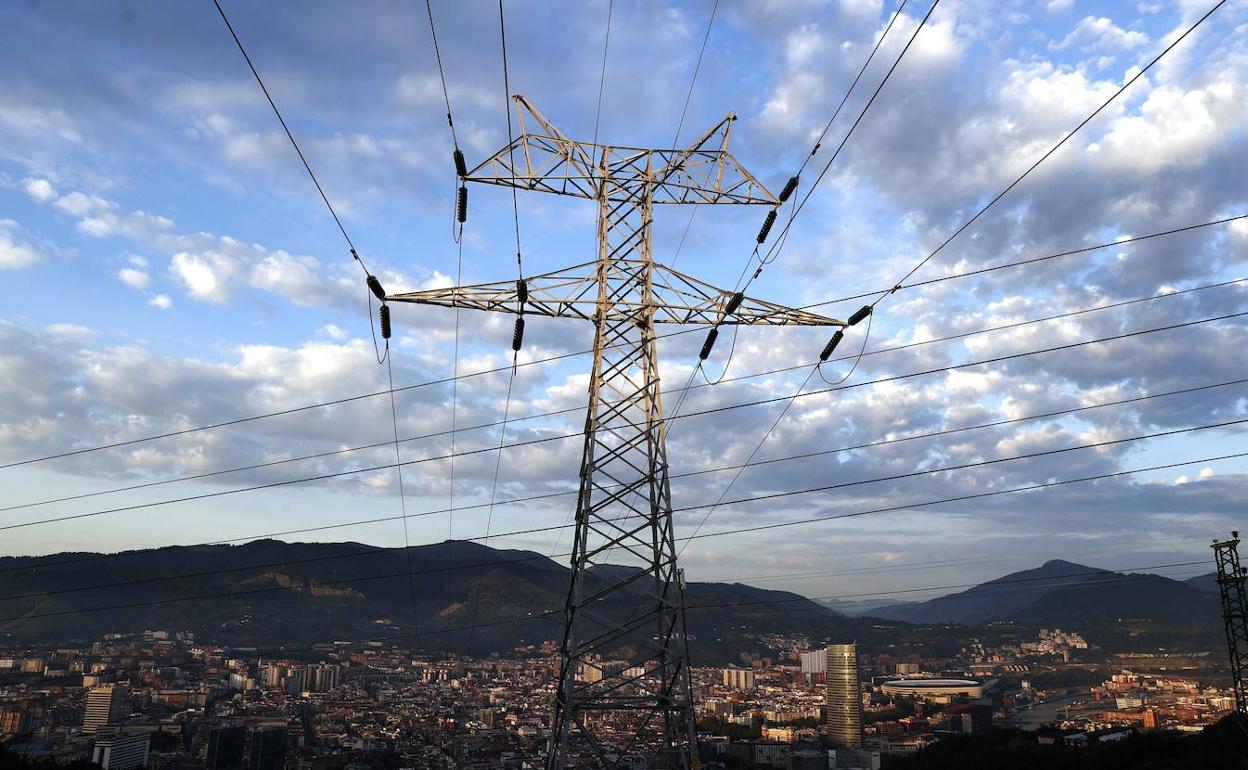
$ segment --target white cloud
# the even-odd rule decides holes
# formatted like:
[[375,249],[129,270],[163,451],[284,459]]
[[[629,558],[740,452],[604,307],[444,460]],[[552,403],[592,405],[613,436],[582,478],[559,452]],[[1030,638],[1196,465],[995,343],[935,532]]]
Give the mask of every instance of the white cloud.
[[170,270],[174,278],[182,284],[191,298],[214,303],[224,302],[231,294],[230,282],[238,270],[237,261],[224,253],[212,251],[201,254],[182,252],[174,255],[171,261]]
[[1045,10],[1050,13],[1057,13],[1066,11],[1072,8],[1075,4],[1075,0],[1051,0],[1045,5]]
[[12,220],[0,219],[0,270],[17,270],[26,268],[42,261],[46,258],[40,251],[28,244],[15,240],[12,231],[17,229],[18,225]]
[[55,203],[56,207],[74,216],[85,217],[103,212],[112,208],[112,204],[106,200],[97,196],[89,195],[79,191],[73,191],[61,197]]
[[56,191],[52,185],[48,180],[40,178],[30,178],[24,181],[24,189],[30,197],[39,202],[46,202],[56,197]]
[[96,331],[88,327],[70,323],[56,323],[45,326],[45,330],[50,334],[71,338],[77,341],[84,341],[96,335]]
[[348,335],[346,331],[334,324],[326,324],[319,329],[320,333],[334,340],[339,341],[346,339]]
[[1118,26],[1109,18],[1088,16],[1082,19],[1070,33],[1061,41],[1050,46],[1058,50],[1076,46],[1083,50],[1092,50],[1118,52],[1126,51],[1145,44],[1149,41],[1148,35],[1142,32],[1126,30]]
[[131,268],[123,268],[117,272],[118,279],[128,286],[137,290],[141,290],[146,289],[150,282],[150,278],[149,274],[139,269]]
[[173,303],[169,296],[165,294],[158,294],[149,301],[149,305],[162,310],[167,310],[172,309]]

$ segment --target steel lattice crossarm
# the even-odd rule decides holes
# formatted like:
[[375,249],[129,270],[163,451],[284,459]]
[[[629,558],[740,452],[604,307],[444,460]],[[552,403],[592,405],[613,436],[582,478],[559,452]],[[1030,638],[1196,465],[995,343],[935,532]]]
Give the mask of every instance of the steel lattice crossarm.
[[846,322],[746,296],[727,314],[734,294],[655,262],[648,266],[637,259],[613,260],[613,268],[625,274],[639,275],[648,268],[651,272],[652,287],[648,301],[627,294],[608,304],[601,303],[598,297],[598,262],[586,263],[525,279],[527,297],[520,303],[520,288],[515,281],[496,282],[394,294],[387,297],[388,301],[405,302],[513,313],[523,308],[523,314],[594,320],[602,315],[607,320],[642,319],[650,310],[653,323],[682,324],[844,326]]
[[[737,118],[731,113],[685,149],[647,149],[573,141],[564,135],[522,95],[512,96],[518,106],[520,136],[470,171],[466,180],[591,199],[600,199],[605,180],[631,180],[606,194],[611,201],[633,201],[642,187],[650,187],[651,204],[775,204],[778,200],[727,151],[732,124]],[[538,124],[537,132],[529,132],[525,112]]]

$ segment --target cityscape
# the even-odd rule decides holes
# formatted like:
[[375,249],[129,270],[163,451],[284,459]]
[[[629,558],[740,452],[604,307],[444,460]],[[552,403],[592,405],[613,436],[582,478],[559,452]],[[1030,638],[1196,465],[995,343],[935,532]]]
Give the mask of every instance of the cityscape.
[[[0,658],[0,727],[9,749],[67,760],[88,756],[102,767],[201,768],[523,768],[541,765],[549,738],[549,709],[557,679],[557,648],[553,643],[517,648],[507,656],[476,658],[431,654],[386,644],[325,643],[286,657],[261,657],[252,649],[199,642],[189,631],[153,630],[132,634],[112,634],[80,646],[3,648]],[[1207,652],[1186,656],[1117,655],[1092,648],[1078,632],[1041,628],[1028,640],[1021,629],[1011,630],[1017,641],[969,640],[948,657],[896,655],[844,643],[810,649],[810,639],[774,635],[757,640],[768,655],[722,668],[695,668],[693,676],[702,766],[734,768],[885,768],[951,736],[972,736],[1008,727],[1039,746],[1078,748],[1123,740],[1146,730],[1193,736],[1235,711],[1235,696],[1226,682],[1226,669]],[[1051,685],[1076,672],[1085,685]],[[602,676],[602,670],[586,669],[577,676],[586,682]]]
[[1248,0],[300,0],[13,0],[0,8],[0,613],[0,770],[1248,770],[1248,507]]

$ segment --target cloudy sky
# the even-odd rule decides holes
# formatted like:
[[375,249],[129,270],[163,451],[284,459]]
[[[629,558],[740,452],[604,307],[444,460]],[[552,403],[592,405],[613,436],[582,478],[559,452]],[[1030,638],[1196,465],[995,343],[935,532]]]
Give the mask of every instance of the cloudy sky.
[[[1059,558],[1119,569],[1209,560],[1208,541],[1248,522],[1246,458],[1207,459],[1248,452],[1243,425],[1182,431],[1246,418],[1248,391],[1244,325],[1247,302],[1248,219],[897,292],[879,305],[864,357],[841,390],[798,397],[755,461],[917,436],[911,440],[760,465],[741,474],[726,502],[1164,432],[1167,437],[718,507],[698,534],[824,517],[824,521],[693,540],[682,557],[691,579],[740,579],[820,597],[963,584]],[[210,2],[31,3],[0,5],[0,464],[377,391],[387,382],[375,359],[362,276]],[[892,285],[1210,8],[1214,1],[1139,2],[943,0],[837,159],[750,294],[804,306]],[[418,3],[286,4],[223,3],[366,261],[391,291],[448,285],[456,275],[451,144],[425,11]],[[1231,0],[914,277],[918,281],[1248,213],[1248,1]],[[677,143],[687,142],[733,111],[732,152],[774,192],[796,170],[896,8],[880,0],[722,0]],[[392,463],[392,446],[37,506],[30,503],[385,442],[393,437],[388,398],[368,398],[231,427],[0,469],[0,526],[82,514]],[[395,473],[380,471],[3,530],[4,552],[27,554],[203,542],[364,520],[377,521],[288,537],[403,544]],[[690,390],[669,436],[679,537],[691,534],[734,473],[720,468],[743,462],[810,371],[828,332],[753,328],[741,331],[730,362],[724,335],[706,369],[712,382],[728,365],[727,381]],[[671,147],[713,3],[622,0],[614,4],[598,133],[604,142]],[[572,138],[593,137],[607,2],[506,4],[510,82]],[[578,473],[580,427],[589,358],[579,355],[517,369],[510,406],[511,422],[504,441],[553,440],[503,451],[498,467],[498,500],[569,491]],[[470,166],[506,144],[507,124],[496,4],[433,2],[456,127]],[[497,453],[407,466],[411,543],[485,535]],[[654,258],[728,288],[746,265],[764,209],[657,210]],[[509,376],[502,372],[402,391],[396,399],[405,462],[449,453],[452,406],[460,429],[501,420]],[[525,273],[534,274],[593,258],[595,206],[587,201],[521,193],[518,200]],[[394,377],[399,386],[444,379],[454,372],[455,313],[444,308],[395,306]],[[502,188],[474,187],[462,248],[464,283],[514,277],[511,196]],[[929,7],[909,2],[803,179],[805,191]],[[460,374],[509,364],[510,317],[459,316]],[[593,330],[578,321],[530,320],[521,362],[587,350]],[[571,496],[495,506],[491,534],[566,523]],[[676,390],[691,376],[701,332],[662,342],[663,383]],[[896,376],[1177,324],[1179,328],[903,379]],[[919,503],[1175,463],[1178,467],[938,505]],[[561,555],[569,538],[546,532],[490,541]],[[455,450],[487,450],[500,442],[497,426],[458,433]],[[924,439],[923,434],[1102,404],[1099,408]],[[1116,307],[943,341],[923,342],[1105,305]],[[853,361],[833,361],[819,373],[834,383]],[[847,317],[862,301],[824,305],[820,312]],[[841,353],[864,345],[865,324],[850,331]],[[1154,570],[1183,578],[1212,564]],[[696,413],[776,397],[769,405]]]

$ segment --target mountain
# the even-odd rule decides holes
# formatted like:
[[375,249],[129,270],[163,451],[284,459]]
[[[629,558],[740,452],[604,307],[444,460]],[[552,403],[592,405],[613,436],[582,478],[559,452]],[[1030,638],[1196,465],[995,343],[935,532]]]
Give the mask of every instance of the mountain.
[[1185,584],[1197,590],[1215,593],[1219,593],[1220,589],[1217,583],[1217,571],[1190,578],[1184,581]]
[[869,615],[880,616],[880,611],[885,608],[892,612],[897,612],[903,607],[914,606],[917,602],[884,598],[879,599],[867,600],[825,599],[816,600],[822,605],[841,614],[852,617],[861,617]]
[[1009,618],[1056,587],[1107,575],[1107,571],[1061,560],[1050,560],[1038,568],[1012,573],[961,592],[922,602],[882,609],[872,614],[881,617],[917,623],[945,623],[976,624]]
[[1186,583],[1155,575],[1119,573],[1060,560],[1050,560],[1038,568],[1009,574],[958,593],[914,604],[885,607],[872,611],[875,616],[914,623],[950,623],[970,625],[1001,621],[1068,627],[1113,623],[1121,619],[1146,619],[1181,624],[1206,625],[1216,619],[1216,603],[1207,592]]
[[[111,554],[67,553],[37,557],[0,557],[0,635],[16,639],[91,639],[104,633],[162,629],[192,629],[198,638],[260,647],[350,639],[401,638],[423,648],[484,654],[558,638],[569,581],[569,568],[533,551],[496,549],[470,542],[451,542],[401,549],[385,549],[359,543],[292,543],[261,539],[247,544],[160,548]],[[798,632],[822,639],[847,634],[854,622],[797,594],[760,589],[737,583],[691,583],[686,587],[687,619],[702,664],[735,659],[756,634]],[[638,580],[631,594],[604,601],[594,612],[607,619],[624,623],[648,596],[646,581]],[[635,568],[608,565],[588,574],[585,589],[635,572]]]

